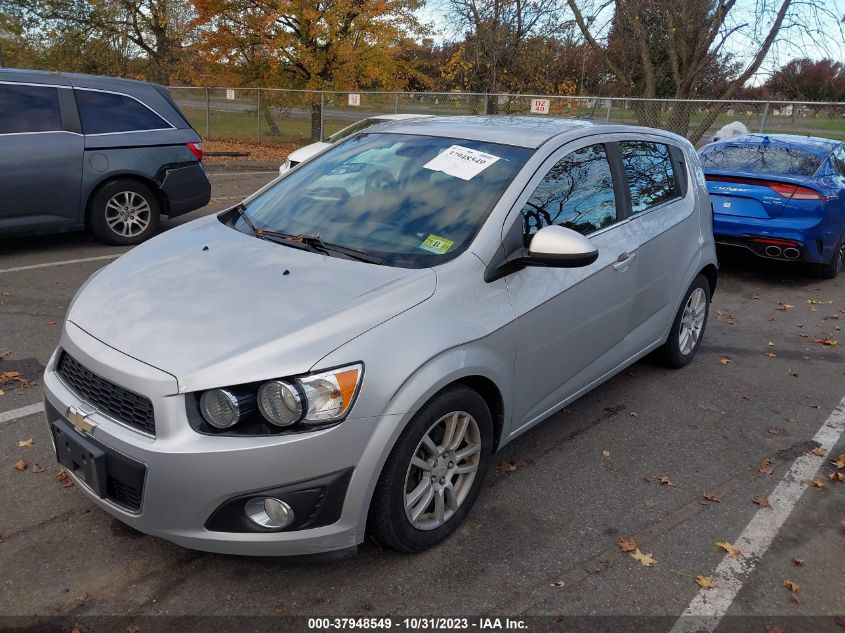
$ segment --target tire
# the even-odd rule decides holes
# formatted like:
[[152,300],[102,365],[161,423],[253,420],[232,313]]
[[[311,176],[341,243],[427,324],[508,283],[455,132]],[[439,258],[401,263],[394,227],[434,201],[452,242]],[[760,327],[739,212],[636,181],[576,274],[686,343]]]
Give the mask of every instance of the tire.
[[[397,441],[385,464],[376,486],[370,509],[369,520],[371,532],[383,543],[396,550],[409,553],[421,552],[445,540],[461,523],[469,512],[482,487],[492,452],[493,426],[490,412],[483,398],[475,391],[459,384],[446,389],[435,396],[413,417]],[[465,432],[458,444],[453,443],[458,433],[453,431],[452,440],[446,444],[446,456],[435,459],[432,448],[442,449],[450,423],[456,429],[464,428]],[[426,470],[411,462],[413,458],[426,463]],[[473,467],[473,473],[456,472]],[[455,457],[455,453],[469,453],[464,457]],[[407,512],[405,506],[406,496],[410,502]],[[442,519],[437,513],[438,506],[442,509]],[[424,437],[429,437],[431,444],[424,443]],[[417,514],[416,522],[412,522],[412,514]],[[438,504],[438,497],[442,498],[442,505]]]
[[845,261],[845,237],[839,243],[829,264],[821,264],[817,265],[815,271],[817,276],[821,278],[828,279],[836,278],[838,274],[841,270]]
[[99,240],[108,244],[121,245],[131,245],[138,244],[153,236],[157,230],[160,218],[160,207],[157,197],[149,187],[137,181],[128,179],[117,179],[106,183],[95,192],[90,202],[88,219],[91,230]]
[[[704,275],[699,274],[688,289],[674,320],[666,343],[659,349],[658,354],[662,363],[672,368],[680,368],[689,364],[695,355],[703,338],[709,313],[711,290],[707,279]],[[691,345],[686,337],[682,342],[682,326],[686,326],[687,336],[694,337]],[[694,306],[703,306],[703,312],[699,312]],[[698,319],[694,318],[690,310],[699,315]]]

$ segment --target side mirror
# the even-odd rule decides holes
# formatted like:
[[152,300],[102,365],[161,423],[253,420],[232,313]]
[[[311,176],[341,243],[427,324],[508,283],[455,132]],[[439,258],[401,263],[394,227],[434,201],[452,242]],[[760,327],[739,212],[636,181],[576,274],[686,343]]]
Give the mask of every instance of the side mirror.
[[590,240],[573,230],[556,225],[549,225],[540,229],[532,238],[526,255],[522,258],[525,265],[529,265],[568,268],[582,267],[594,263],[598,257],[598,250]]

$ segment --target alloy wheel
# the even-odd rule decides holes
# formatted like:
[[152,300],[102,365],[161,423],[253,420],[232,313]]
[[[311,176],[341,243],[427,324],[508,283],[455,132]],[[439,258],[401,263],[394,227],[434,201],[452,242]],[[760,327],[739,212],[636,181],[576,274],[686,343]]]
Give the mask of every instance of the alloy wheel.
[[151,222],[151,209],[147,200],[141,195],[132,191],[123,191],[112,196],[106,204],[105,213],[105,219],[109,228],[118,235],[125,237],[136,237],[145,231]]
[[694,350],[703,330],[707,300],[705,291],[701,288],[695,288],[687,300],[680,323],[679,334],[679,349],[682,355],[686,356]]
[[422,437],[414,452],[406,474],[403,499],[406,517],[413,526],[420,530],[433,530],[443,525],[452,517],[467,497],[477,473],[481,454],[481,434],[478,424],[473,416],[463,411],[454,411],[439,418]]

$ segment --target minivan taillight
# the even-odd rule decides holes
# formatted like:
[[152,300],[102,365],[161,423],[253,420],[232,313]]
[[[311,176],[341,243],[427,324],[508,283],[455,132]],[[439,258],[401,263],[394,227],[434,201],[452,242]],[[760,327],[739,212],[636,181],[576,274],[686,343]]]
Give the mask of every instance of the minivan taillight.
[[197,159],[201,161],[203,157],[203,146],[202,141],[198,143],[188,143],[187,146],[190,151],[195,155]]

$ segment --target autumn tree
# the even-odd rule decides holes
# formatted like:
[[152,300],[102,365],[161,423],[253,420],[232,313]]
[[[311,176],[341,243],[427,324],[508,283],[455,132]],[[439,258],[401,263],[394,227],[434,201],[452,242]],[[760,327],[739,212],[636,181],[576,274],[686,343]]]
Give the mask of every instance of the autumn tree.
[[806,58],[792,60],[773,74],[767,85],[774,93],[791,100],[820,101],[845,101],[845,64],[829,59],[814,61]]
[[[782,32],[788,29],[812,29],[813,25],[829,16],[831,10],[823,0],[758,0],[753,23],[745,22],[738,15],[737,0],[610,0],[611,29],[604,29],[608,22],[601,19],[607,13],[605,0],[590,2],[566,0],[585,40],[622,85],[629,86],[636,97],[656,98],[667,84],[667,95],[679,100],[695,97],[701,77],[731,49],[747,51],[747,59],[722,86],[716,97],[721,100],[731,99],[743,85],[756,74]],[[692,106],[678,104],[673,108],[667,128],[687,135]],[[717,105],[710,108],[699,125],[689,132],[688,137],[696,143],[715,120],[723,106]],[[621,58],[606,36],[614,28],[623,35],[628,47]],[[658,114],[654,108],[641,108],[638,114],[641,123],[655,125]]]

